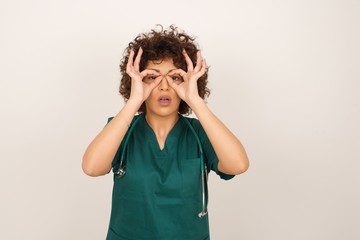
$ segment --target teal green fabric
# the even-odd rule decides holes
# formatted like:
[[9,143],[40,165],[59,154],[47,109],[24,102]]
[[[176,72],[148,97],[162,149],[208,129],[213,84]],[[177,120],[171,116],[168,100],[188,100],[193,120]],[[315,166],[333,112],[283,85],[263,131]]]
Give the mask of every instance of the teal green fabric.
[[[107,236],[107,240],[203,240],[210,239],[208,215],[199,219],[198,214],[202,208],[202,196],[200,162],[198,145],[194,135],[184,121],[183,116],[181,116],[167,137],[164,148],[160,149],[155,135],[143,115],[138,115],[133,119],[140,118],[130,136],[125,154],[126,174],[121,178],[114,177],[111,217]],[[204,151],[204,159],[209,170],[216,172],[223,179],[230,179],[234,176],[219,172],[217,168],[218,160],[213,148],[198,120],[193,118],[188,118],[199,137]],[[119,167],[120,156],[123,146],[122,142],[113,161],[113,171],[117,171]]]

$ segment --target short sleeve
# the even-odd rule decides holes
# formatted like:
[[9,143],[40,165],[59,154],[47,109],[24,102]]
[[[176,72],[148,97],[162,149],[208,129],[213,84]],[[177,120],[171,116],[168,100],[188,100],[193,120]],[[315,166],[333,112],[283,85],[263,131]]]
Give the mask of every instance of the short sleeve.
[[109,117],[107,121],[107,124],[111,121],[114,117]]
[[209,172],[211,170],[215,172],[221,179],[228,180],[232,179],[235,175],[232,175],[224,173],[218,170],[218,162],[219,164],[218,158],[209,139],[206,134],[206,133],[200,123],[197,119],[192,119],[191,123],[194,127],[194,128],[198,135],[203,148],[204,155],[205,161]]

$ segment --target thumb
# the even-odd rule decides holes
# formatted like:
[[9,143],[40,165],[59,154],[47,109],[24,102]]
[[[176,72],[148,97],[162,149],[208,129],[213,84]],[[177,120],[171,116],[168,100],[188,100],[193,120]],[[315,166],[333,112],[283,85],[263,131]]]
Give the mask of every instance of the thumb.
[[179,85],[175,83],[174,82],[174,81],[171,77],[167,76],[166,75],[166,79],[171,88],[173,88],[177,93],[179,86]]
[[158,77],[154,80],[154,81],[149,84],[148,85],[150,89],[151,90],[152,90],[157,86],[158,86],[161,80],[162,80],[160,76]]

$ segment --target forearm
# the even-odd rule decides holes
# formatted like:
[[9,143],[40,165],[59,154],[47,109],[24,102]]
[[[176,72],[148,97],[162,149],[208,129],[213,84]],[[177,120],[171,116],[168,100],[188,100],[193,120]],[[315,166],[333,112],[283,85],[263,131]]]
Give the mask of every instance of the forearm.
[[192,101],[190,106],[200,122],[206,133],[215,151],[219,161],[218,169],[222,172],[228,174],[239,174],[244,172],[248,169],[249,165],[248,157],[244,148],[240,141],[210,110],[207,106],[203,99],[198,98]]
[[133,102],[129,100],[121,110],[103,129],[94,139],[90,144],[84,153],[82,165],[83,170],[87,175],[92,176],[99,176],[107,174],[111,169],[112,161],[119,147],[122,140],[128,129],[129,125],[140,106],[139,103]]

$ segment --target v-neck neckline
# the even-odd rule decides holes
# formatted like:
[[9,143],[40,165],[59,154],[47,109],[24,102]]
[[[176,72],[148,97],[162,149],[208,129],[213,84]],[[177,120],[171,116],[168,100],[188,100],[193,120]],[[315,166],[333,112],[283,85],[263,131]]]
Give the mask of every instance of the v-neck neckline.
[[179,117],[174,125],[170,130],[167,136],[166,137],[164,144],[164,146],[161,150],[160,145],[156,137],[156,135],[154,131],[146,120],[145,115],[142,115],[143,120],[145,123],[146,128],[151,134],[151,141],[150,141],[152,146],[156,151],[157,152],[162,154],[163,155],[168,153],[167,148],[168,150],[169,145],[171,145],[172,140],[172,136],[176,131],[179,127],[181,120],[179,120],[183,117],[179,114],[178,113]]

